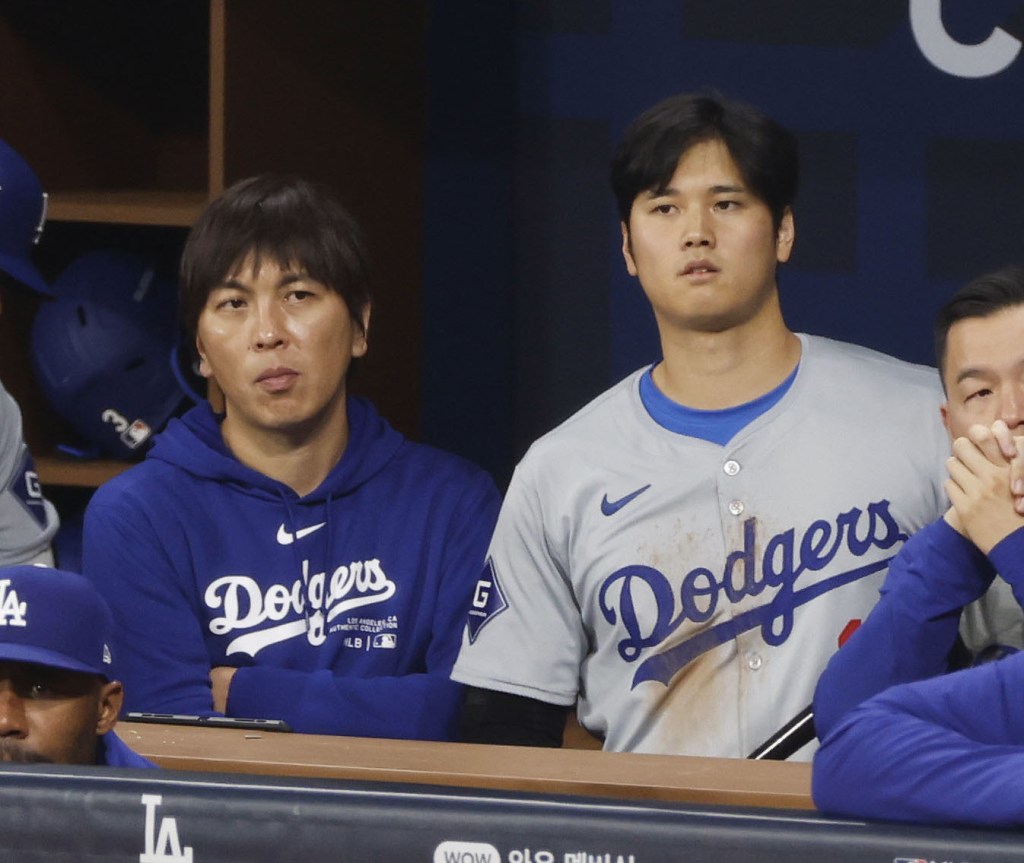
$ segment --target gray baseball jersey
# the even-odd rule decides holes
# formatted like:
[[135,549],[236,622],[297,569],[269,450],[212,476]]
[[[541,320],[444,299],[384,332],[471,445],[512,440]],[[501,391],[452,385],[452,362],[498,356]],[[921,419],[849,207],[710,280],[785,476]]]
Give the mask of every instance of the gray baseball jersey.
[[22,422],[20,409],[14,400],[0,384],[0,566],[29,563],[54,564],[50,545],[59,525],[57,514],[51,503],[44,498],[32,458],[22,436]]
[[815,682],[842,635],[874,605],[889,561],[909,535],[941,514],[948,504],[942,487],[949,444],[937,414],[942,398],[937,372],[855,346],[802,334],[802,359],[794,382],[782,399],[723,446],[668,431],[650,418],[638,395],[642,369],[606,392],[532,446],[513,476],[475,595],[453,678],[464,683],[576,707],[581,724],[604,740],[608,750],[744,757],[812,701]]
[[993,645],[1009,647],[1019,650],[1024,648],[1024,614],[1014,595],[1010,586],[1004,579],[997,575],[987,593],[977,601],[964,609],[960,624],[960,635],[969,651],[974,655]]

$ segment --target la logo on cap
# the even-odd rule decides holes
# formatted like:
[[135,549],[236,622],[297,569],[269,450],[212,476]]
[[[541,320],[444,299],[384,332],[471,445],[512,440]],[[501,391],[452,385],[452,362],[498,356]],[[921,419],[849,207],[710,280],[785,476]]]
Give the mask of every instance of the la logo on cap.
[[27,603],[19,601],[17,591],[9,588],[11,579],[1,579],[0,584],[0,626],[17,626],[22,627],[26,626],[25,614],[27,609]]

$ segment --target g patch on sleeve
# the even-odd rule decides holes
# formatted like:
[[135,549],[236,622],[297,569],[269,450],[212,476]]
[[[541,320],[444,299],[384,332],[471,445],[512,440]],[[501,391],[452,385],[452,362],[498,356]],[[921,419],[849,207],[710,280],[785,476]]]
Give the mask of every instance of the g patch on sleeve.
[[47,523],[47,515],[44,498],[33,458],[27,449],[20,465],[11,482],[10,490],[21,503],[30,516],[39,524],[40,528],[45,528]]
[[508,603],[501,587],[491,558],[488,558],[481,576],[476,584],[468,617],[467,626],[470,644],[474,643],[481,629],[491,620],[509,607]]

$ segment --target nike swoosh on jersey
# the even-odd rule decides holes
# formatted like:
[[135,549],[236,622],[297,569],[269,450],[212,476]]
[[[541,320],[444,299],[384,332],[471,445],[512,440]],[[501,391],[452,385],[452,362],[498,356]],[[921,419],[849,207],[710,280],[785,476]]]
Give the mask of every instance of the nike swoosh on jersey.
[[279,544],[284,545],[292,544],[297,539],[301,539],[321,528],[327,523],[324,522],[297,530],[294,535],[288,531],[283,523],[280,526],[276,537]]
[[614,501],[609,501],[606,493],[601,502],[601,511],[604,516],[612,516],[652,486],[648,484]]

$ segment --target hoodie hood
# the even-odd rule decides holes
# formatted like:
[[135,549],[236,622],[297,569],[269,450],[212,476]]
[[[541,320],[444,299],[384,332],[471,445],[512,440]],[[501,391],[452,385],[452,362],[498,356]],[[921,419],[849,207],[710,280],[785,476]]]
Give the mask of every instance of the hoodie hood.
[[[220,426],[223,416],[215,414],[208,403],[204,402],[189,410],[179,419],[172,419],[156,440],[146,459],[165,462],[198,477],[231,484],[255,495],[298,500],[298,495],[286,485],[242,464],[230,451],[224,442]],[[349,441],[341,458],[322,483],[301,500],[311,503],[344,496],[356,490],[384,468],[403,445],[405,439],[383,419],[368,400],[350,396],[347,400]]]

